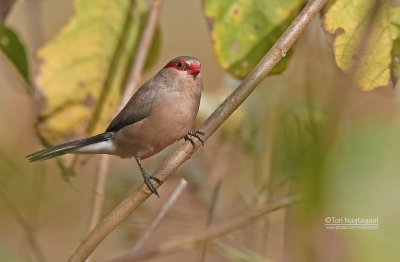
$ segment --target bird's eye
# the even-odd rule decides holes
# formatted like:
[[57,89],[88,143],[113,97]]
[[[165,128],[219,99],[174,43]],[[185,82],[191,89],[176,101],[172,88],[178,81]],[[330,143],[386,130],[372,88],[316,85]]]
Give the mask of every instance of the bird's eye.
[[176,66],[178,67],[176,68],[182,68],[183,66],[182,62],[178,61]]

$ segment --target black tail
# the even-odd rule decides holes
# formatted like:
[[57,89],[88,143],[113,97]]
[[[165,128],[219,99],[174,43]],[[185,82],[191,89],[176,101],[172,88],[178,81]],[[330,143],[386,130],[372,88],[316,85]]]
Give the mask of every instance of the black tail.
[[73,152],[76,149],[85,146],[100,142],[107,141],[112,138],[112,132],[107,132],[90,137],[73,141],[58,145],[50,147],[40,151],[31,154],[26,156],[31,163],[36,161],[49,159],[69,153]]

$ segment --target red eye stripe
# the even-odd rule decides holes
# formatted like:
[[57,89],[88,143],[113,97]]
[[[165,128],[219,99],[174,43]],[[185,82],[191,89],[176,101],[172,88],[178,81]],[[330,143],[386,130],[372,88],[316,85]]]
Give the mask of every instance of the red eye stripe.
[[167,68],[172,67],[178,70],[183,71],[187,71],[189,69],[189,65],[184,61],[182,60],[178,60],[176,61],[172,61],[167,64],[164,68]]

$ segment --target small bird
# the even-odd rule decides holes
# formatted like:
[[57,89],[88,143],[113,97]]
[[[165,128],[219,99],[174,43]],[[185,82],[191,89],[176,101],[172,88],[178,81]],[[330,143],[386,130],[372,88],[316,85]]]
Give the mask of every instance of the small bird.
[[204,145],[202,137],[204,133],[199,130],[191,130],[198,112],[203,86],[201,79],[201,69],[200,62],[195,58],[188,56],[181,56],[171,60],[153,77],[141,86],[117,116],[112,121],[104,133],[54,146],[45,149],[26,156],[30,162],[49,159],[69,153],[76,154],[103,154],[116,155],[122,158],[135,158],[141,171],[145,183],[152,193],[159,195],[151,180],[162,183],[160,179],[147,173],[143,167],[141,160],[154,155],[176,141],[183,138],[190,141],[193,146],[195,146],[194,136]]

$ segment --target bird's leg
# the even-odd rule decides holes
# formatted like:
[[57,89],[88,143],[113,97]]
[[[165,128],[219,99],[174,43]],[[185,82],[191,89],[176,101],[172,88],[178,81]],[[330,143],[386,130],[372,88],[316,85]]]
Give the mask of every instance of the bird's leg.
[[150,191],[159,197],[158,191],[151,181],[152,180],[156,181],[160,185],[164,182],[157,177],[149,175],[145,170],[143,166],[140,161],[139,157],[135,156],[135,158],[141,171],[142,175],[144,179],[144,183],[146,184]]
[[185,141],[188,140],[189,140],[193,147],[195,147],[195,142],[193,138],[194,137],[196,137],[202,144],[204,147],[204,141],[202,137],[203,134],[204,136],[204,132],[200,130],[191,130],[193,131],[189,131],[184,137]]

